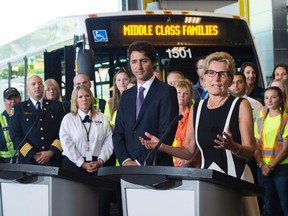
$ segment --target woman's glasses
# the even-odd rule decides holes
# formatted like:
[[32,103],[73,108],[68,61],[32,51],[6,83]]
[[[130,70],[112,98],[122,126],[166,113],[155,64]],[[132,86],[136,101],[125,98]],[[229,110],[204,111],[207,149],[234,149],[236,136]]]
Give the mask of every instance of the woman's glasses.
[[216,74],[220,76],[222,79],[223,77],[223,79],[228,77],[229,75],[229,73],[225,71],[217,71],[219,72],[212,70],[208,70],[204,73],[206,74],[210,77],[214,77]]

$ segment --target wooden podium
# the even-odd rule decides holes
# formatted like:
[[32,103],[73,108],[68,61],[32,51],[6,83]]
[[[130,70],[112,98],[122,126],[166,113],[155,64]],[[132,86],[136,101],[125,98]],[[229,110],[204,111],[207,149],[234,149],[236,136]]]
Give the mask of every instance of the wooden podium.
[[79,175],[56,167],[42,166],[19,164],[0,164],[0,216],[14,216],[18,215],[25,216],[96,216],[102,216],[99,210],[99,202],[103,191],[112,190],[116,187],[115,182],[104,178]]
[[256,185],[227,175],[213,170],[187,168],[156,166],[140,166],[138,167],[106,167],[99,170],[98,175],[110,180],[121,183],[121,192],[123,211],[123,216],[154,216],[158,215],[173,216],[177,215],[198,216],[221,216],[225,215],[234,216],[241,216],[241,200],[242,196],[258,196],[264,194],[264,189]]

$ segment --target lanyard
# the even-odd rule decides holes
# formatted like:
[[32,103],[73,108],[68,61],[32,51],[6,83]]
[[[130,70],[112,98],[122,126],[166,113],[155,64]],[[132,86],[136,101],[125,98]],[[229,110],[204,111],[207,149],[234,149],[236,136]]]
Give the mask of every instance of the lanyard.
[[86,132],[88,144],[89,146],[89,136],[91,128],[91,122],[89,122],[89,126],[88,130],[87,128],[83,122],[82,121],[81,117],[79,116],[80,119],[82,124],[83,124],[84,128]]

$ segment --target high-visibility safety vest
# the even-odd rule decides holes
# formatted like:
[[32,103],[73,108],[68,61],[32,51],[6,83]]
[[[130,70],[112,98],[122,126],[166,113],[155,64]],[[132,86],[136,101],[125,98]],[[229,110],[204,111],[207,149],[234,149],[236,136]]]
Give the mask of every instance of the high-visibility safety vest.
[[[276,156],[283,147],[283,140],[282,136],[284,132],[285,127],[288,121],[288,116],[285,116],[281,121],[281,123],[278,128],[277,131],[277,140],[275,140],[276,143],[275,148],[268,147],[263,145],[263,142],[261,152],[263,158],[275,158]],[[258,119],[257,120],[258,134],[260,135],[261,141],[261,143],[264,137],[263,130],[264,120],[264,116],[263,116]]]
[[0,123],[3,134],[5,139],[7,150],[8,151],[0,151],[0,157],[3,158],[11,158],[14,154],[15,153],[14,146],[12,142],[10,137],[8,123],[6,118],[1,112],[0,114]]

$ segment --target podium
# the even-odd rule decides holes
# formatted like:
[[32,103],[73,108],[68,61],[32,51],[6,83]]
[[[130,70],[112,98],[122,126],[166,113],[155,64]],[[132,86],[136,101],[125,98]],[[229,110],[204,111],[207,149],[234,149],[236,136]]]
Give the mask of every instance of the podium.
[[121,192],[123,212],[123,216],[154,216],[158,215],[173,216],[177,215],[198,216],[204,216],[208,215],[219,216],[227,215],[232,216],[241,216],[241,200],[242,196],[258,196],[264,194],[264,189],[256,185],[213,170],[175,167],[155,166],[132,166],[130,167],[103,167],[98,171],[98,175],[108,180],[112,180],[121,184]]
[[102,191],[113,190],[116,186],[115,182],[108,179],[77,174],[62,169],[57,167],[17,164],[0,164],[0,216],[13,216],[17,215],[26,216],[84,216],[100,216],[99,208]]

